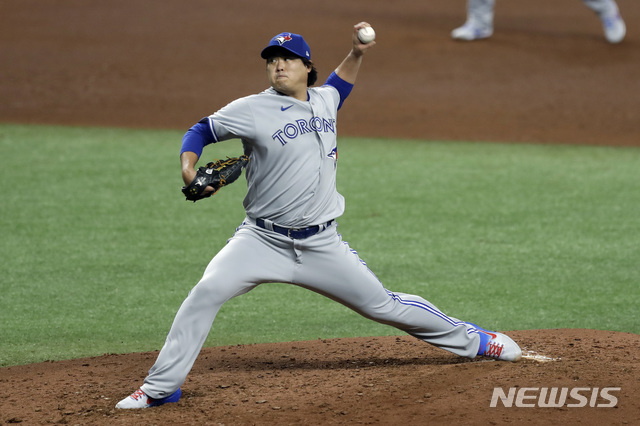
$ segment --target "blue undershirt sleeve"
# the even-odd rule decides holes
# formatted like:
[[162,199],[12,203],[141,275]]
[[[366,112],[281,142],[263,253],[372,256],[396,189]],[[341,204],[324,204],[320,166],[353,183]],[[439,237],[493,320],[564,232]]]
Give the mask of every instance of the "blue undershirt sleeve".
[[216,142],[213,134],[208,124],[208,119],[205,118],[190,128],[183,137],[180,154],[188,151],[196,153],[199,158],[205,146],[212,143]]
[[340,97],[340,102],[338,106],[338,111],[346,99],[349,95],[354,85],[349,83],[342,79],[334,72],[326,79],[325,85],[329,85],[332,86],[338,90]]

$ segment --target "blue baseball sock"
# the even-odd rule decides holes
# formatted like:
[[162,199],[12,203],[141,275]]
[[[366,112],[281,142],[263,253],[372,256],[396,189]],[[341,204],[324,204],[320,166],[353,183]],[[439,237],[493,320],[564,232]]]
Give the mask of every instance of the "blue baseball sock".
[[478,351],[478,355],[483,355],[485,351],[487,345],[490,339],[490,336],[484,333],[480,332],[478,332],[478,334],[480,338],[480,345]]
[[[490,336],[480,331],[477,331],[478,336],[479,334],[480,340],[480,345],[478,351],[478,355],[483,355],[485,352],[486,347],[491,338]],[[482,328],[472,323],[466,323],[474,327],[479,330],[482,330],[487,331]]]

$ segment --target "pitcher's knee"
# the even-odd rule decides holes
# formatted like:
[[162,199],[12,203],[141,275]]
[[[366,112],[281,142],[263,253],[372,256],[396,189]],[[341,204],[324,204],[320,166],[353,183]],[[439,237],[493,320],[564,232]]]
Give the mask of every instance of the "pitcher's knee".
[[189,297],[200,299],[209,303],[216,304],[221,304],[229,300],[234,297],[238,296],[247,292],[254,288],[258,284],[242,282],[233,282],[208,278],[200,281],[189,293]]

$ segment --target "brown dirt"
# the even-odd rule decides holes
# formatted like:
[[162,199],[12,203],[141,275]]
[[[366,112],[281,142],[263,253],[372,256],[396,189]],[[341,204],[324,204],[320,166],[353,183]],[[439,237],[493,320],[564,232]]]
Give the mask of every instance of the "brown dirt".
[[264,2],[257,0],[165,0],[153,4],[146,0],[0,0],[0,121],[13,122],[185,129],[233,99],[265,89],[266,81],[259,53],[273,35],[285,30],[304,34],[310,45],[322,82],[348,52],[352,24],[366,19],[378,32],[378,45],[368,54],[356,87],[339,116],[340,134],[375,137],[517,142],[640,145],[640,78],[640,27],[640,3],[636,0],[618,0],[629,28],[627,39],[619,46],[605,43],[598,18],[577,0],[511,0],[498,3],[495,36],[488,41],[469,43],[453,42],[448,33],[465,20],[464,1],[439,0],[415,1],[323,0],[306,7],[284,2]]
[[[183,388],[184,394],[180,402],[146,410],[123,411],[114,409],[115,403],[140,383],[158,353],[116,355],[5,368],[1,370],[0,405],[2,422],[85,424],[191,424],[195,425],[242,424],[504,424],[637,424],[640,404],[636,394],[640,377],[640,336],[635,334],[568,329],[562,330],[534,330],[509,332],[525,349],[556,359],[548,362],[528,360],[512,363],[460,358],[410,337],[371,337],[208,348],[203,350]],[[506,394],[511,387],[622,388],[611,393],[619,400],[614,408],[578,407],[543,408],[489,407],[495,387],[501,387]],[[609,403],[602,397],[597,397],[595,405]],[[566,404],[577,404],[579,400],[569,398]],[[581,393],[590,400],[591,390]]]
[[[449,40],[449,31],[464,21],[464,1],[413,1],[329,0],[302,5],[251,0],[206,0],[149,2],[142,0],[0,0],[0,122],[185,129],[232,99],[264,89],[265,81],[258,53],[271,35],[283,31],[304,33],[323,79],[346,54],[351,25],[363,19],[372,23],[378,34],[378,46],[368,55],[357,85],[340,116],[340,135],[379,137],[629,146],[640,146],[640,78],[640,36],[634,23],[640,22],[640,3],[635,0],[618,0],[629,28],[626,41],[617,47],[605,44],[597,18],[579,2],[550,0],[499,2],[495,36],[489,41],[461,44]],[[367,338],[205,348],[183,388],[185,397],[177,404],[136,412],[114,411],[114,403],[138,386],[157,355],[153,353],[113,355],[0,369],[0,421],[5,423],[136,424],[419,424],[423,423],[634,424],[640,416],[640,404],[636,395],[640,382],[640,335],[590,330],[528,330],[509,333],[527,349],[552,357],[556,361],[507,363],[463,360],[408,337]],[[616,408],[489,408],[494,387],[618,387]]]

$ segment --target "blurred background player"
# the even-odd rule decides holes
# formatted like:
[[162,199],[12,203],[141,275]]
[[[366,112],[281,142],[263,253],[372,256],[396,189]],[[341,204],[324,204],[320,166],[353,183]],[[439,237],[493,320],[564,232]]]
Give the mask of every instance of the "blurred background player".
[[[493,33],[493,25],[495,0],[467,0],[467,19],[464,25],[452,31],[451,35],[453,39],[468,41],[489,38]],[[608,42],[613,44],[620,43],[624,38],[626,34],[626,27],[624,22],[620,15],[618,6],[615,0],[582,0],[584,4],[598,15],[602,22],[605,38]]]

